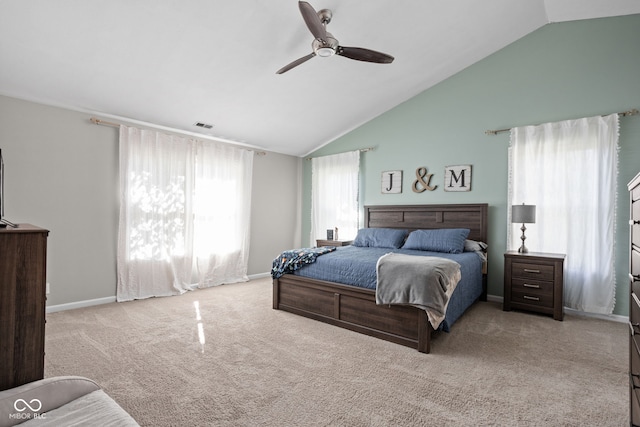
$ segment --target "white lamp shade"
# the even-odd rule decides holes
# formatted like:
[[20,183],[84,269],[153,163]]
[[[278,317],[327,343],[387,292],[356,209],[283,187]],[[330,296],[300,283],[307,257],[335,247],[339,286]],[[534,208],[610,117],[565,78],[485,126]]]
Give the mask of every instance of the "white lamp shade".
[[512,205],[512,223],[535,223],[536,209],[536,205],[527,205],[524,204],[520,205]]

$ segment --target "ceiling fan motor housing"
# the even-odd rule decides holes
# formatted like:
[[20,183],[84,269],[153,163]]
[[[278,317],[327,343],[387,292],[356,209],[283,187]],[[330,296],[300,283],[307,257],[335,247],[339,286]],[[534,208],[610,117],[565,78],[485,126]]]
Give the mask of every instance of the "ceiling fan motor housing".
[[329,9],[322,9],[317,12],[318,17],[319,17],[321,22],[325,25],[330,23],[332,18],[332,11]]
[[313,39],[312,46],[313,50],[318,56],[323,57],[328,57],[334,55],[340,43],[327,31],[325,39]]

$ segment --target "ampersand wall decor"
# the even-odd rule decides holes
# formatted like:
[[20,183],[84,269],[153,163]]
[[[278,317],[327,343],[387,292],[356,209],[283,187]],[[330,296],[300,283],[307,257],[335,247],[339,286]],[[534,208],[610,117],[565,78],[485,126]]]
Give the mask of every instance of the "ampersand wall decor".
[[417,178],[414,182],[412,187],[414,192],[418,193],[422,193],[426,190],[433,191],[437,188],[437,185],[433,186],[430,186],[430,182],[434,174],[427,174],[427,167],[420,167],[416,169],[416,178]]

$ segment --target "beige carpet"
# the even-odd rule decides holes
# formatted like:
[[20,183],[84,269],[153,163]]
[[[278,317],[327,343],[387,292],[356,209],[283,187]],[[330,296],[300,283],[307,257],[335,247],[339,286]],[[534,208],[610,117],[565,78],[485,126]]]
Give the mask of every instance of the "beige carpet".
[[[49,314],[46,329],[46,376],[79,375],[92,378],[143,426],[461,426],[482,425],[515,426],[628,426],[628,348],[627,325],[570,315],[562,323],[545,316],[516,312],[503,312],[497,303],[476,303],[447,334],[439,334],[432,343],[432,354],[424,355],[415,350],[272,309],[271,280],[264,279],[191,292],[181,296],[112,304]],[[199,321],[195,304],[199,305]]]

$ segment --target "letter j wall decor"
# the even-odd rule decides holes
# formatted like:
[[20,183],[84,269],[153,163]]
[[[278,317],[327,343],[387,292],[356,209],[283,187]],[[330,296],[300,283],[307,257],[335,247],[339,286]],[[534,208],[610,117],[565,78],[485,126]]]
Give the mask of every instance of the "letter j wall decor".
[[402,193],[402,170],[397,170],[395,171],[386,171],[382,172],[381,181],[381,192],[384,194]]
[[444,191],[471,191],[472,170],[470,165],[459,165],[455,166],[445,166],[445,172]]

